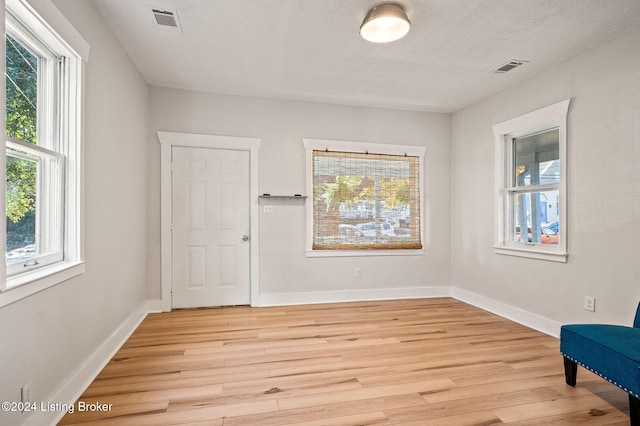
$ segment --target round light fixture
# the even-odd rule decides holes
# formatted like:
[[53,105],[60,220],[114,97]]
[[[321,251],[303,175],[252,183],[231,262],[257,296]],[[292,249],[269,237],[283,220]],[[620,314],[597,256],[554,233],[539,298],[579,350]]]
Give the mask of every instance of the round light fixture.
[[360,34],[365,40],[376,43],[384,43],[397,40],[405,36],[408,32],[410,28],[410,22],[404,10],[400,5],[393,3],[377,5],[368,12],[360,28]]

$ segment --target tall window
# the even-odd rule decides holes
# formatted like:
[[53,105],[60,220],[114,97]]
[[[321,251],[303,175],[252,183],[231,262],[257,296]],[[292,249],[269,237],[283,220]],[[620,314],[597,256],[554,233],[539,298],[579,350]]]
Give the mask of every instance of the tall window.
[[521,242],[525,244],[559,244],[559,195],[560,173],[559,144],[559,130],[558,127],[517,138],[511,138],[508,145],[509,169],[509,182],[505,190],[510,205],[508,233],[506,239],[512,242]]
[[6,53],[6,66],[5,70],[6,88],[6,212],[7,219],[6,250],[7,274],[11,275],[62,260],[63,256],[62,216],[63,212],[63,172],[64,156],[59,152],[58,141],[55,132],[58,127],[55,121],[59,109],[56,101],[58,88],[54,82],[58,63],[54,54],[43,45],[25,28],[16,20],[9,18],[5,37]]
[[[425,150],[410,146],[413,153],[403,153],[403,147],[385,145],[381,147],[368,143],[368,149],[358,150],[364,146],[347,145],[337,150],[325,148],[330,141],[315,141],[305,140],[311,161],[310,180],[312,198],[311,213],[311,251],[328,250],[352,251],[357,250],[375,250],[422,249],[421,214],[421,156],[415,153]],[[324,142],[325,149],[314,149],[310,145],[322,146]],[[376,148],[384,153],[375,152]],[[399,152],[393,155],[390,151]]]
[[566,261],[566,215],[565,211],[566,199],[566,115],[570,101],[567,100],[499,124],[494,126],[499,164],[497,184],[500,195],[497,212],[498,220],[496,249],[498,253],[562,261]]
[[[83,59],[88,53],[88,46],[69,24],[49,8],[37,3],[55,19],[54,26],[62,29],[72,40],[70,44],[54,30],[52,26],[24,0],[7,0],[5,12],[5,91],[6,95],[5,114],[5,195],[6,227],[5,255],[7,279],[0,283],[0,291],[9,289],[75,268],[73,274],[69,272],[47,281],[47,287],[82,271],[75,266],[80,264],[80,190],[81,186],[80,147],[81,124],[80,120],[81,68]],[[27,295],[30,291],[20,291],[7,298],[1,293],[0,305]],[[39,283],[38,290],[46,287]]]

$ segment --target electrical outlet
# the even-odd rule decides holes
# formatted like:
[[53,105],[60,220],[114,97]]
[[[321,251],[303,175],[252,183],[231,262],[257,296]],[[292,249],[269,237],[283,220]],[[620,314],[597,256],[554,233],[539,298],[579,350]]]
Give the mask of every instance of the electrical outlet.
[[357,278],[361,278],[362,276],[362,268],[358,267],[356,267],[355,270],[355,277]]
[[29,382],[22,386],[21,391],[21,402],[27,404],[31,403],[32,401],[32,381],[30,380]]
[[595,312],[595,298],[591,296],[584,296],[584,309],[591,312]]
[[264,205],[263,208],[263,212],[266,214],[272,214],[273,212],[273,206],[271,205]]

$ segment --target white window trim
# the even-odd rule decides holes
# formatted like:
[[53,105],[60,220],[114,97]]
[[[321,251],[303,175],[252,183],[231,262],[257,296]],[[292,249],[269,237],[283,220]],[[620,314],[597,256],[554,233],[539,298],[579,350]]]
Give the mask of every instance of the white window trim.
[[[566,263],[568,258],[567,241],[567,160],[566,156],[567,138],[567,115],[571,99],[568,99],[494,125],[493,129],[495,137],[495,166],[496,174],[495,233],[494,254],[506,255]],[[505,240],[505,222],[508,216],[507,209],[509,205],[506,199],[508,195],[504,189],[507,181],[507,144],[512,139],[555,127],[559,128],[559,151],[560,163],[559,204],[560,240],[557,247],[539,244],[524,244],[510,245]]]
[[52,37],[43,40],[48,46],[55,50],[70,49],[74,51],[84,62],[88,62],[90,51],[90,46],[76,29],[56,7],[51,0],[5,0],[5,8],[11,10],[14,15],[26,26],[35,32],[40,32],[45,31],[51,33]]
[[[39,36],[45,44],[57,51],[69,52],[70,61],[66,65],[64,75],[59,76],[66,85],[71,81],[80,81],[62,99],[61,108],[67,111],[68,118],[61,128],[61,143],[66,144],[61,148],[67,156],[66,172],[67,187],[65,195],[65,204],[64,261],[7,278],[6,262],[0,262],[0,307],[13,303],[85,272],[83,240],[82,200],[83,186],[82,179],[83,175],[81,142],[83,133],[83,128],[81,119],[84,94],[82,90],[83,66],[88,59],[90,50],[89,45],[50,0],[5,0],[2,25],[5,25],[7,9],[26,27]],[[4,180],[5,166],[5,155],[0,157],[0,175]],[[0,124],[5,127],[5,105],[2,105]],[[0,237],[6,241],[6,227],[0,227]],[[0,203],[5,206],[5,192],[0,190]]]
[[[354,152],[374,152],[378,154],[399,155],[419,156],[420,186],[420,227],[421,239],[424,247],[425,207],[424,178],[424,159],[426,152],[426,147],[407,145],[400,145],[317,139],[303,139],[303,144],[306,151],[306,192],[311,197],[313,193],[313,151],[327,149],[331,151]],[[397,256],[418,255],[424,255],[425,249],[360,250],[313,250],[313,202],[311,198],[306,204],[306,218],[307,226],[305,255],[310,258],[315,257]]]

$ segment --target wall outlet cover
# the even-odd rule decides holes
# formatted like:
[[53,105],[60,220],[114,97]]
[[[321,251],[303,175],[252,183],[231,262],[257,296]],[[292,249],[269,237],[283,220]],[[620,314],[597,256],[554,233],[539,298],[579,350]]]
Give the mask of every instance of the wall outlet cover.
[[591,312],[595,312],[595,298],[591,296],[585,296],[584,299],[584,309]]

